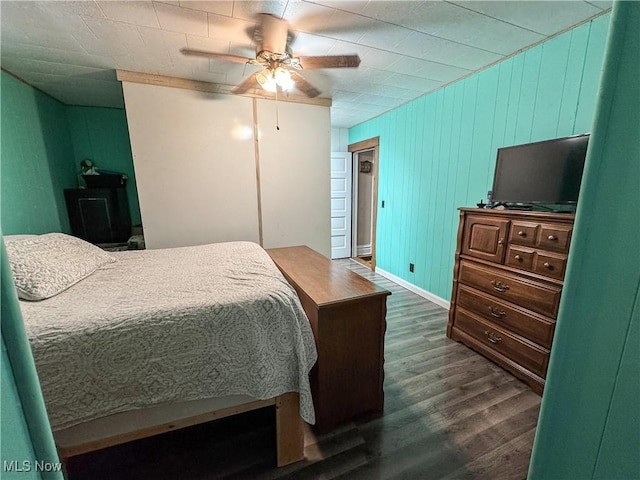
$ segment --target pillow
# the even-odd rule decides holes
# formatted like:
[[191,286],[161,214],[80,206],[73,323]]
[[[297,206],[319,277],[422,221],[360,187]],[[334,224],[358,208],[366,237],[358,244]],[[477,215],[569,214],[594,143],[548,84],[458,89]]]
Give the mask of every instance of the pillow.
[[26,238],[32,238],[38,235],[34,234],[15,234],[13,235],[3,235],[5,242],[8,241],[18,240]]
[[18,239],[6,239],[5,243],[7,254],[18,293],[20,299],[34,301],[43,300],[54,296],[69,288],[101,267],[116,260],[99,248],[81,239],[61,233],[51,233],[37,236]]

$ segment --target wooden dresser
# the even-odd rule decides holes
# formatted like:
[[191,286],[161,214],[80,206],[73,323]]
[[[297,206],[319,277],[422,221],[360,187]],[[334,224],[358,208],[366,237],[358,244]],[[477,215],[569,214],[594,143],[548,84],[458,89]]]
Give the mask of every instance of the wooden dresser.
[[285,277],[297,292],[312,327],[318,352],[318,360],[311,373],[311,386],[316,416],[316,428],[321,434],[345,422],[367,413],[377,413],[382,411],[384,402],[383,390],[384,336],[386,328],[386,297],[391,293],[305,246],[269,249],[267,251]]
[[563,283],[574,220],[574,214],[461,208],[455,260],[452,298],[446,336],[463,343],[497,363],[527,383],[540,395],[543,391]]

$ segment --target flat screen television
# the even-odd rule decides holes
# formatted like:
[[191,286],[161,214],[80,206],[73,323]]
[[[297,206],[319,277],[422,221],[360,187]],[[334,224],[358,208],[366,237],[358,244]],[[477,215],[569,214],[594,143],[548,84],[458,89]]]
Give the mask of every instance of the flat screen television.
[[589,134],[579,135],[520,145],[498,148],[497,157],[491,201],[495,203],[508,204],[540,204],[547,205],[570,204],[577,203],[589,138]]

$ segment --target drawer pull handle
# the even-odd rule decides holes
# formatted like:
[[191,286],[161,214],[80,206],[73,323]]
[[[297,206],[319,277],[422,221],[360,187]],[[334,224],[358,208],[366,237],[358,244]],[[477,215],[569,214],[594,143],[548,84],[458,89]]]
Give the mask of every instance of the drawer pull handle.
[[557,240],[557,237],[553,235],[550,235],[546,238],[550,241],[554,241]]
[[550,270],[553,268],[552,265],[548,262],[546,262],[542,265],[546,268]]
[[484,331],[485,335],[487,335],[487,339],[492,343],[494,344],[498,344],[502,342],[502,337],[501,337],[497,335],[493,332],[488,331]]
[[522,231],[518,231],[517,234],[522,237],[525,237],[526,236],[526,232],[521,230]]
[[515,255],[515,260],[520,261],[522,261],[523,260],[521,256],[519,255]]
[[498,308],[494,306],[489,306],[490,313],[493,317],[500,318],[504,317],[506,314],[506,312],[501,310]]
[[491,283],[495,290],[500,292],[504,292],[508,290],[509,289],[509,285],[501,282],[500,281],[492,280]]
[[500,240],[496,243],[499,243],[497,244],[501,246],[505,243],[504,242],[503,240]]

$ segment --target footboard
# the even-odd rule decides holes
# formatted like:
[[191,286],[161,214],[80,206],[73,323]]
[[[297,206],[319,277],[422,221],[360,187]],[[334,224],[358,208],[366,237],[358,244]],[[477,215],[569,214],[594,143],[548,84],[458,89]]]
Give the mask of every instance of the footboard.
[[129,442],[246,412],[269,406],[275,406],[276,428],[277,466],[283,466],[300,460],[304,457],[303,450],[303,422],[299,414],[299,395],[295,392],[289,392],[271,399],[263,400],[230,398],[187,402],[120,413],[53,432],[61,461],[66,466],[67,460],[74,456]]

